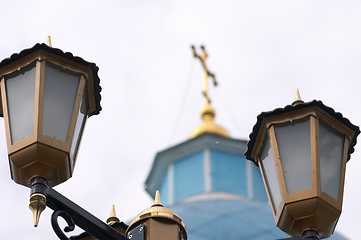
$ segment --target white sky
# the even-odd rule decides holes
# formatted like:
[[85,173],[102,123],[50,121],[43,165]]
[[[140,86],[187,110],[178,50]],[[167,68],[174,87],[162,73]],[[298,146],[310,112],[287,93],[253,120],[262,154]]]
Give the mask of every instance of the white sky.
[[[338,111],[357,125],[361,124],[360,104],[361,56],[361,2],[349,0],[340,1],[278,0],[230,1],[191,0],[69,1],[24,0],[20,1],[5,1],[0,4],[1,14],[0,60],[40,42],[45,42],[48,35],[52,36],[53,46],[96,63],[100,69],[99,74],[101,81],[103,110],[100,115],[89,118],[73,177],[55,189],[104,221],[109,215],[111,204],[115,203],[118,217],[123,220],[129,220],[151,205],[151,200],[142,188],[156,152],[186,140],[190,132],[199,122],[199,111],[204,104],[201,94],[202,74],[200,64],[193,58],[190,48],[190,44],[205,44],[209,54],[209,68],[215,72],[220,84],[217,89],[211,88],[211,97],[218,114],[217,121],[229,130],[234,138],[247,139],[259,113],[290,104],[293,100],[296,87],[300,89],[303,100],[307,101],[317,99]],[[28,207],[29,189],[16,184],[10,178],[3,123],[1,121],[0,134],[0,210],[1,214],[0,239],[56,239],[50,224],[51,209],[47,209],[41,218],[39,228],[32,228],[32,216]],[[361,178],[361,147],[356,145],[356,150],[347,166],[343,211],[336,230],[351,239],[357,239],[361,213],[361,193],[359,185]]]

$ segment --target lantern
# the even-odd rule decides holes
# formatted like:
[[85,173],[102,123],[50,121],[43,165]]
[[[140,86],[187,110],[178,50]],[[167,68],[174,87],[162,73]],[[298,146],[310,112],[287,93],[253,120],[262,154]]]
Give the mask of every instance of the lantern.
[[2,109],[0,113],[4,116],[6,130],[8,153],[10,165],[11,176],[14,181],[28,187],[32,178],[38,176],[45,178],[51,187],[69,179],[72,175],[81,138],[87,117],[100,113],[100,90],[98,73],[98,67],[93,63],[88,62],[80,58],[43,44],[36,44],[33,48],[27,49],[0,62],[0,76]]
[[354,125],[340,114],[335,112],[332,108],[326,106],[320,101],[315,101],[304,103],[300,98],[291,105],[269,112],[264,112],[259,115],[250,137],[246,157],[254,162],[259,166],[272,208],[276,223],[279,228],[292,236],[301,236],[308,231],[315,231],[322,238],[329,237],[333,232],[341,213],[343,196],[346,162],[350,159],[350,155],[354,150],[357,136],[360,132],[358,127]]

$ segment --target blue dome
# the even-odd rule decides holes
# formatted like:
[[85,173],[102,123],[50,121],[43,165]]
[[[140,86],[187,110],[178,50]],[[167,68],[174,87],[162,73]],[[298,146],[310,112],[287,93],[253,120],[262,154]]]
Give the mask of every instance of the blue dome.
[[186,202],[172,206],[173,210],[178,213],[186,224],[189,240],[208,240],[212,239],[233,240],[245,239],[264,240],[285,238],[289,236],[284,233],[275,226],[270,207],[266,204],[261,202],[237,199],[218,198],[218,200],[206,200]]
[[[288,238],[289,236],[276,227],[271,208],[268,203],[267,196],[259,169],[253,162],[246,160],[244,156],[246,149],[247,141],[234,139],[206,133],[197,137],[157,153],[145,185],[147,192],[154,197],[155,191],[159,189],[161,193],[161,200],[164,205],[177,213],[187,225],[188,240],[229,240],[250,239],[255,240]],[[342,240],[346,238],[334,233],[330,239]]]

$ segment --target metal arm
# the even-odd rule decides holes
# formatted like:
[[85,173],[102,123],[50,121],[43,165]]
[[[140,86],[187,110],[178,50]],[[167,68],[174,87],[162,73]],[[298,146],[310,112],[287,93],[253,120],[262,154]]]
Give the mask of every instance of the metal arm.
[[319,235],[317,231],[313,230],[308,230],[304,232],[302,236],[298,237],[294,237],[279,239],[280,240],[319,240]]
[[46,200],[46,205],[55,211],[54,212],[51,219],[53,228],[58,237],[62,240],[70,240],[61,230],[57,221],[57,217],[62,217],[69,225],[63,230],[66,232],[73,231],[76,224],[78,226],[93,236],[100,240],[128,240],[128,239],[109,225],[103,222],[73,202],[50,187],[45,179],[41,177],[36,177],[31,180],[31,196],[40,195],[44,195]]

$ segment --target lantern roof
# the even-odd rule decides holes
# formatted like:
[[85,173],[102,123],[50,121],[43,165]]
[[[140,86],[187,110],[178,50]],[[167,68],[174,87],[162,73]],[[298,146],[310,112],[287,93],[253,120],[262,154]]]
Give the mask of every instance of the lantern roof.
[[355,132],[348,151],[348,155],[347,160],[349,160],[351,155],[354,151],[354,147],[356,143],[357,136],[360,134],[360,130],[358,126],[354,125],[346,118],[340,113],[335,111],[334,109],[323,104],[322,101],[314,100],[309,102],[303,103],[301,102],[296,104],[288,105],[283,108],[278,108],[271,111],[263,112],[257,116],[257,121],[253,128],[252,132],[249,136],[250,139],[247,145],[248,149],[245,153],[246,159],[253,161],[257,165],[256,161],[251,156],[251,152],[254,146],[262,123],[265,118],[276,115],[288,113],[294,111],[311,107],[317,107],[329,114]]
[[155,196],[154,202],[152,206],[151,207],[144,210],[131,222],[128,229],[127,228],[127,233],[139,223],[146,220],[146,219],[153,218],[157,218],[162,219],[165,221],[169,221],[178,224],[178,225],[186,238],[187,235],[185,223],[182,220],[175,212],[168,208],[164,207],[160,200],[160,194],[158,190],[157,189]]
[[[99,113],[102,109],[100,105],[101,96],[100,92],[101,92],[100,80],[98,74],[98,68],[95,63],[89,62],[85,60],[80,57],[76,56],[69,52],[64,52],[60,49],[51,47],[46,44],[42,43],[36,43],[32,48],[24,49],[20,53],[16,53],[12,54],[9,58],[3,59],[0,63],[0,68],[4,67],[24,57],[37,51],[42,50],[74,62],[82,65],[91,69],[93,75],[93,79],[95,102],[96,106],[95,110],[89,113],[89,116],[100,114]],[[0,115],[2,118],[3,114],[1,110]]]

